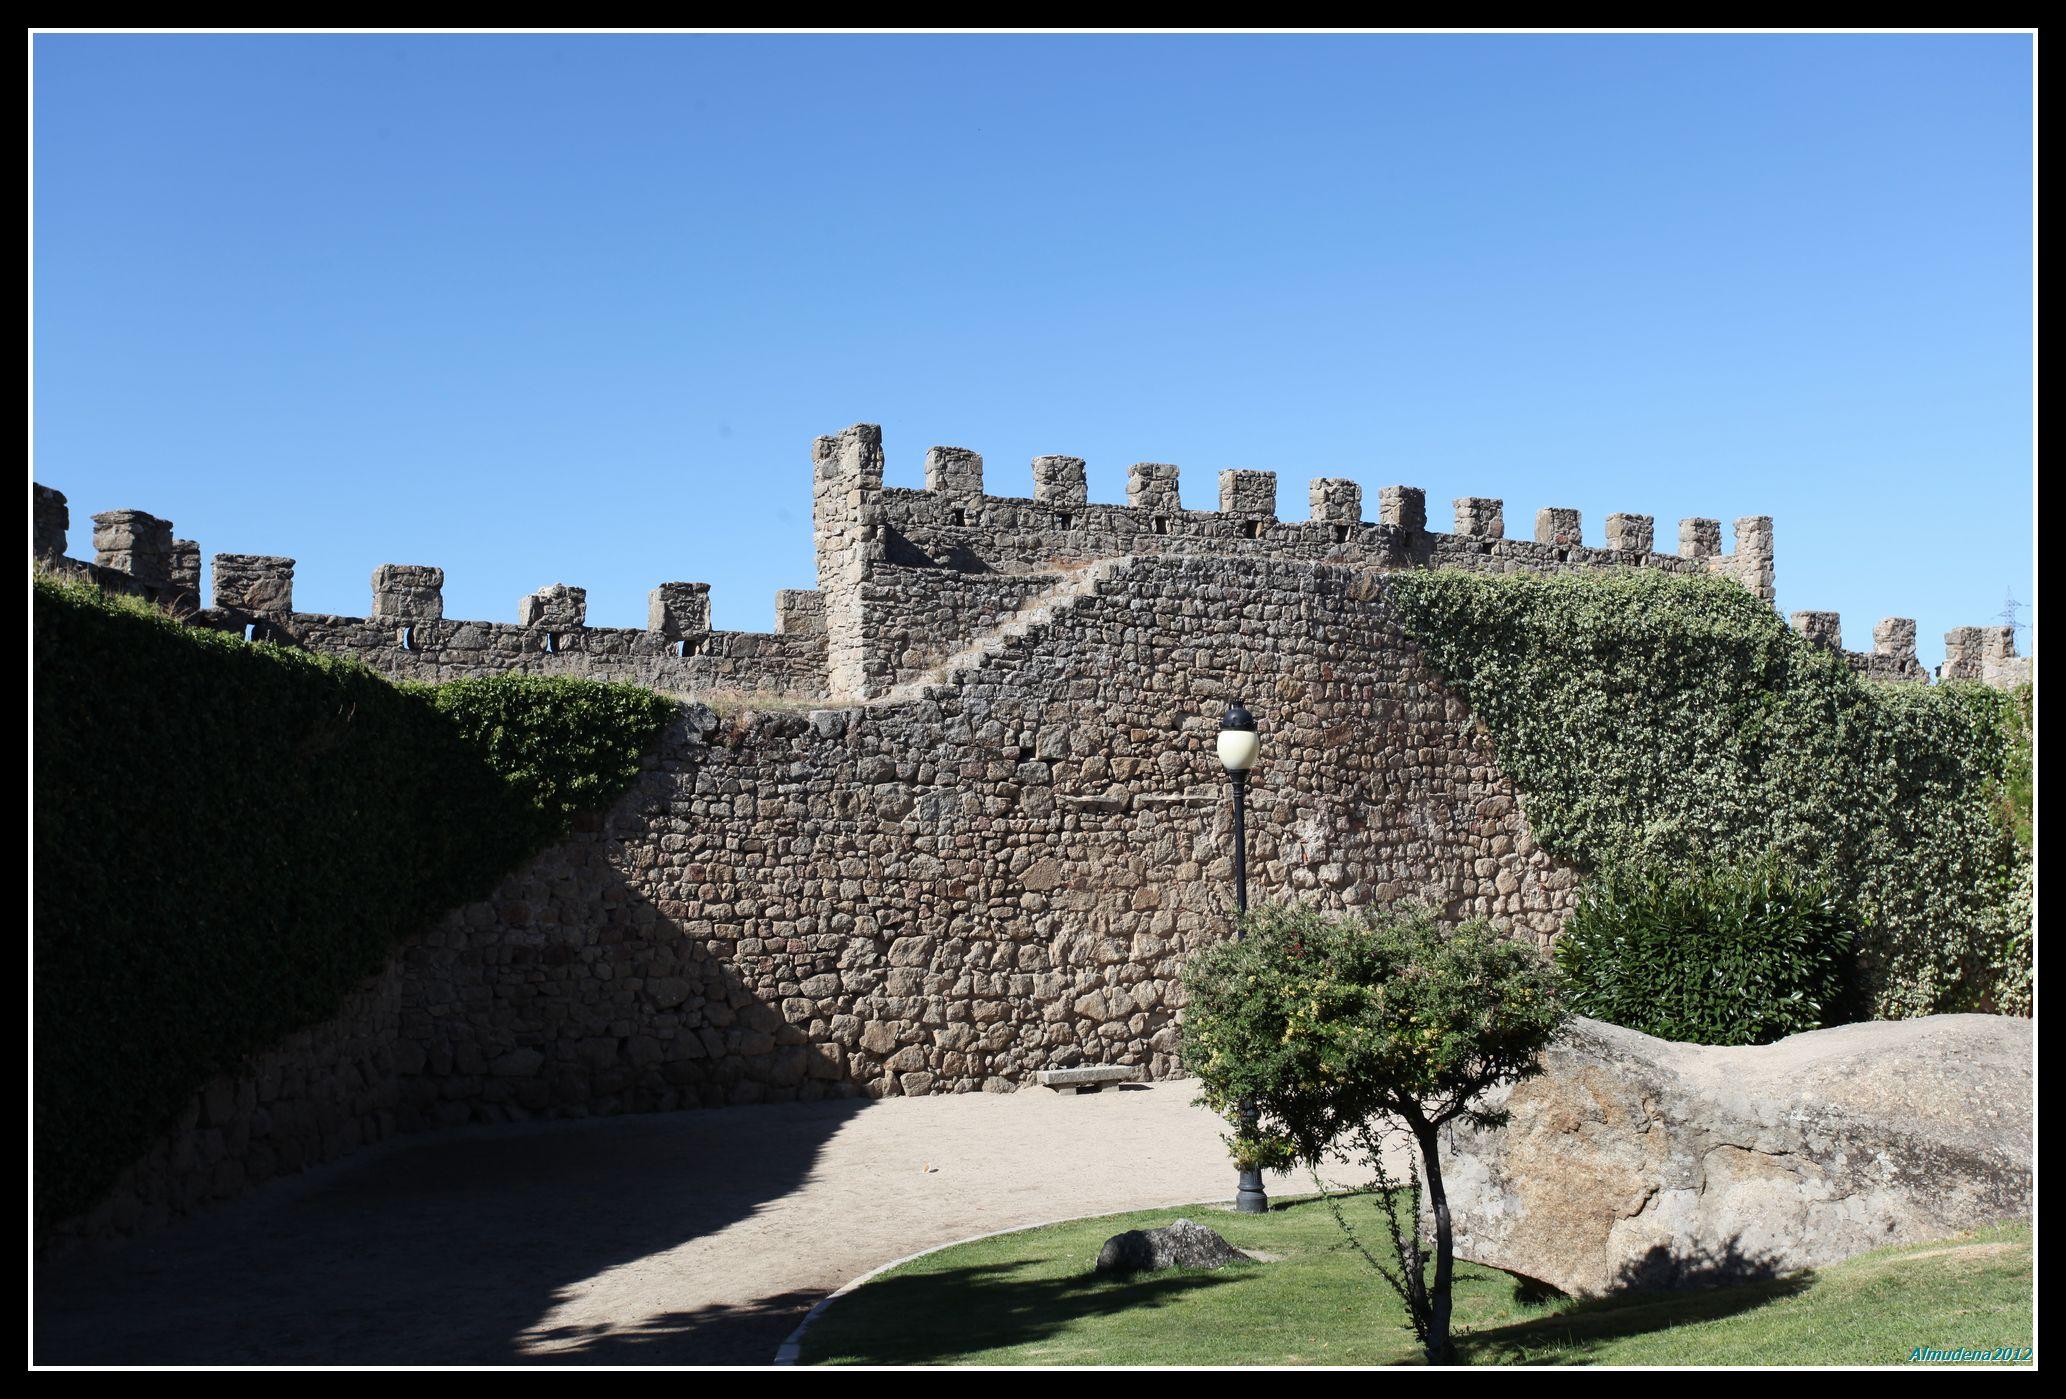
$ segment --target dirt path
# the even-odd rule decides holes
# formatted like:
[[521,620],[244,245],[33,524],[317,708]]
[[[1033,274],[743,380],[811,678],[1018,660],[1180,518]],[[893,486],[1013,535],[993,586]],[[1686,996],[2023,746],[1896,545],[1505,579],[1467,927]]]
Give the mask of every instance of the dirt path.
[[[39,1363],[765,1363],[801,1315],[825,1292],[889,1259],[973,1234],[1064,1217],[1231,1196],[1233,1177],[1214,1117],[1190,1104],[1191,1084],[1158,1084],[1083,1096],[1025,1092],[732,1109],[475,1131],[403,1141],[302,1177],[135,1244],[58,1259],[37,1268],[34,1359]],[[1306,1179],[1272,1179],[1272,1192],[1310,1190]]]

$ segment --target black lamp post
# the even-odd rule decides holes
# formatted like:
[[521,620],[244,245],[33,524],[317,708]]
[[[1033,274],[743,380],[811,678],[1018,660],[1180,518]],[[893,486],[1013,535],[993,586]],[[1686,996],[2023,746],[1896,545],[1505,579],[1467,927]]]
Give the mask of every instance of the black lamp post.
[[[1231,702],[1222,720],[1217,740],[1217,753],[1233,792],[1234,871],[1237,918],[1233,935],[1238,939],[1242,934],[1241,921],[1248,909],[1245,825],[1245,792],[1248,778],[1258,758],[1260,745],[1254,718],[1239,701]],[[1235,1206],[1238,1212],[1256,1214],[1267,1212],[1268,1202],[1259,1167],[1251,1162],[1240,1165]],[[1239,1132],[1252,1139],[1259,1117],[1254,1101],[1245,1099],[1236,1107]]]

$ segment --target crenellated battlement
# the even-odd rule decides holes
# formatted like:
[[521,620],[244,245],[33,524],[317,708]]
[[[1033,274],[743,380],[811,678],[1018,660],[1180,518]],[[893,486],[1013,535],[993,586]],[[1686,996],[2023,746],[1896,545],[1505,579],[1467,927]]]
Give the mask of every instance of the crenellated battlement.
[[1938,673],[1941,679],[1977,680],[1990,685],[2011,687],[2032,681],[2032,658],[2018,656],[2013,627],[2005,625],[1956,627],[1945,634],[1946,658]]
[[[202,624],[361,659],[394,676],[438,680],[510,671],[631,679],[678,693],[736,690],[801,697],[875,699],[899,690],[1071,588],[1089,564],[1155,555],[1351,564],[1368,569],[1451,568],[1504,573],[1629,568],[1730,577],[1769,603],[1774,598],[1774,531],[1770,516],[1738,517],[1726,552],[1719,519],[1682,519],[1676,554],[1657,551],[1655,517],[1627,512],[1607,515],[1602,538],[1589,542],[1581,511],[1556,505],[1537,508],[1530,538],[1508,538],[1504,500],[1470,495],[1452,500],[1450,531],[1430,530],[1426,490],[1403,484],[1380,487],[1371,519],[1358,481],[1329,475],[1309,480],[1303,519],[1281,518],[1277,472],[1244,468],[1219,471],[1217,510],[1184,509],[1178,465],[1145,461],[1129,467],[1124,503],[1092,502],[1085,459],[1057,453],[1031,459],[1028,496],[991,495],[981,453],[959,446],[930,447],[921,489],[886,486],[881,429],[859,423],[812,445],[815,589],[780,591],[772,634],[713,630],[707,583],[662,582],[649,593],[645,628],[590,628],[585,588],[556,581],[516,600],[513,622],[457,621],[445,617],[443,568],[421,563],[383,563],[374,569],[364,618],[296,612],[292,557],[255,554],[215,554],[212,607],[200,607],[200,546],[174,537],[171,522],[137,509],[96,514],[92,565],[65,558],[69,510],[62,492],[34,486],[34,558],[167,604]],[[1946,679],[2028,675],[2007,641],[1964,628],[1947,638]],[[1871,653],[1844,652],[1855,670],[1873,680],[1927,680],[1915,653],[1913,621],[1886,619]],[[1843,650],[1835,614],[1796,613],[1793,624],[1813,643]]]
[[1455,501],[1453,533],[1428,530],[1425,490],[1400,484],[1380,490],[1378,518],[1365,518],[1362,487],[1346,477],[1317,477],[1308,484],[1306,519],[1281,518],[1277,472],[1227,469],[1218,474],[1219,508],[1191,511],[1180,504],[1180,468],[1170,463],[1137,463],[1129,469],[1125,503],[1092,502],[1082,457],[1041,455],[1029,464],[1031,494],[1011,497],[988,492],[982,454],[965,447],[935,446],[926,455],[924,488],[885,486],[880,429],[865,423],[817,440],[819,579],[871,562],[969,572],[1035,572],[1065,561],[1200,549],[1315,557],[1360,554],[1410,567],[1476,555],[1519,567],[1638,566],[1728,573],[1769,598],[1773,556],[1771,519],[1763,516],[1737,520],[1735,549],[1722,553],[1718,521],[1683,521],[1680,554],[1656,553],[1654,517],[1619,513],[1608,517],[1603,544],[1587,545],[1579,511],[1553,506],[1538,511],[1532,540],[1507,539],[1501,500],[1468,496]]
[[95,556],[90,562],[67,556],[70,515],[68,498],[60,491],[32,482],[32,564],[47,571],[93,583],[105,590],[140,597],[180,617],[189,617],[199,610],[200,553],[197,542],[173,538],[171,523],[140,510],[107,511],[93,516]]
[[1374,520],[1366,516],[1362,486],[1336,475],[1308,481],[1304,519],[1280,517],[1277,472],[1234,468],[1217,473],[1218,509],[1184,509],[1178,465],[1146,461],[1129,467],[1123,504],[1090,500],[1084,459],[1057,453],[1029,462],[1029,496],[991,494],[981,453],[962,446],[934,446],[924,454],[924,488],[886,486],[880,428],[862,423],[818,440],[814,448],[816,569],[826,602],[831,692],[873,698],[909,682],[1008,614],[1047,592],[1066,572],[1094,561],[1163,554],[1348,563],[1379,569],[1445,567],[1498,572],[1561,572],[1606,566],[1732,577],[1769,603],[1774,597],[1773,527],[1769,516],[1736,520],[1734,546],[1724,553],[1718,520],[1682,521],[1679,554],[1657,552],[1654,517],[1627,512],[1607,517],[1604,541],[1588,543],[1581,512],[1564,506],[1539,509],[1531,538],[1507,538],[1504,501],[1480,496],[1455,499],[1451,532],[1429,530],[1426,491],[1411,485],[1381,487]]
[[[1806,610],[1789,614],[1790,626],[1810,644],[1839,653],[1863,679],[1887,683],[1928,682],[1932,672],[1920,662],[1917,652],[1918,624],[1913,618],[1885,617],[1874,626],[1873,649],[1865,653],[1844,648],[1840,613]],[[1945,633],[1946,660],[1936,671],[1937,678],[1948,680],[1973,680],[2004,688],[2030,682],[2032,672],[2031,659],[2017,656],[2013,629],[2005,626],[1959,627]]]
[[824,614],[820,593],[789,589],[777,595],[778,631],[769,634],[712,629],[707,583],[662,583],[650,593],[647,629],[589,627],[586,590],[559,582],[518,599],[513,623],[446,619],[443,568],[425,564],[382,563],[373,570],[367,614],[357,617],[296,611],[293,557],[219,552],[212,559],[212,606],[200,606],[201,556],[197,542],[174,539],[170,522],[140,510],[113,510],[94,516],[94,561],[68,558],[69,504],[63,492],[34,484],[32,560],[46,570],[145,598],[198,625],[325,653],[352,656],[397,679],[448,680],[511,672],[621,679],[679,693],[743,692],[819,698],[824,694]]

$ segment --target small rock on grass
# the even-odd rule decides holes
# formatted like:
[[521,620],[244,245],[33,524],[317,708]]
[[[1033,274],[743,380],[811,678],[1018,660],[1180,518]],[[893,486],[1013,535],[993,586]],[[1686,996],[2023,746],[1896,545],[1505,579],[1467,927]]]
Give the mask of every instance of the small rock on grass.
[[1249,1261],[1249,1256],[1233,1248],[1217,1232],[1187,1219],[1179,1219],[1167,1227],[1150,1230],[1130,1230],[1111,1237],[1102,1246],[1095,1266],[1098,1272],[1125,1273],[1168,1270],[1173,1268],[1216,1269],[1234,1261]]

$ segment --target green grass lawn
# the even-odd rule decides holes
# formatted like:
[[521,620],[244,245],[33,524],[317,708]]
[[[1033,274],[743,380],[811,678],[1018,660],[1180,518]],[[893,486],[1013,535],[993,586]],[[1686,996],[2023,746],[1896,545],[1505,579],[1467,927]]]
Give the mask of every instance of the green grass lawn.
[[[1282,1205],[1266,1216],[1239,1216],[1204,1206],[1188,1212],[1242,1249],[1278,1260],[1120,1281],[1098,1277],[1091,1265],[1103,1240],[1122,1229],[1156,1227],[1180,1215],[1166,1210],[1078,1221],[954,1247],[895,1269],[836,1302],[806,1334],[804,1363],[1109,1365],[1362,1364],[1418,1363],[1418,1350],[1397,1297],[1348,1246],[1324,1203]],[[1460,1264],[1454,1290],[1460,1350],[1472,1364],[1899,1364],[1917,1347],[1986,1349],[2033,1345],[2031,1233],[2027,1225],[2011,1225],[1939,1243],[1884,1250],[1801,1276],[1702,1291],[1575,1302],[1496,1270]],[[1348,1201],[1349,1216],[1381,1258],[1387,1248],[1373,1199]]]

